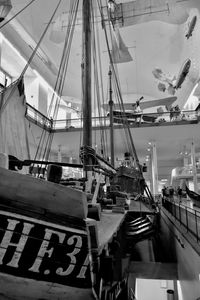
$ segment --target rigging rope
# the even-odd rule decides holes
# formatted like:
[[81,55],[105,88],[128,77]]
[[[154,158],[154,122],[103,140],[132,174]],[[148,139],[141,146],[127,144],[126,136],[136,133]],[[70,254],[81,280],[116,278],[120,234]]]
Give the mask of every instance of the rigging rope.
[[[98,112],[99,115],[100,131],[101,151],[103,155],[101,156],[106,157],[107,157],[106,148],[106,133],[103,121],[101,110],[101,98],[104,98],[103,92],[101,88],[100,90],[100,81],[102,85],[102,77],[101,68],[98,66],[101,65],[100,59],[98,62],[97,58],[97,54],[99,57],[100,53],[100,50],[99,45],[96,40],[95,37],[98,36],[98,31],[96,31],[96,35],[94,34],[93,35],[93,41],[92,39],[93,45],[93,56],[94,72],[94,76],[96,96]],[[93,30],[93,34],[94,32],[95,33],[94,22],[94,14],[92,14],[92,18],[93,22],[92,21]],[[99,73],[98,71],[99,69]]]
[[35,1],[37,0],[33,0],[31,1],[24,7],[12,17],[4,23],[2,23],[4,24],[0,26],[0,30],[1,29],[11,21],[15,18],[29,6]]
[[[68,65],[71,43],[74,31],[74,27],[73,25],[75,22],[77,14],[77,9],[79,1],[79,0],[75,2],[71,0],[70,8],[71,12],[70,17],[68,23],[66,35],[64,43],[64,46],[62,54],[59,68],[57,78],[54,89],[54,91],[48,111],[48,117],[53,116],[52,120],[55,120],[57,117],[58,109],[62,94],[64,84],[66,76],[67,65]],[[49,135],[48,136],[46,143],[45,140],[45,135],[41,136],[41,144],[47,143],[44,150],[42,159],[44,160],[48,160],[49,159],[50,151],[53,139],[54,134],[53,130],[53,126],[52,129]],[[55,105],[54,112],[52,112],[54,103],[55,101]],[[37,150],[36,156],[38,155],[38,151]]]
[[[54,90],[57,94],[56,98],[56,102],[53,116],[53,120],[56,120],[60,101],[61,99],[63,88],[65,83],[66,75],[69,59],[71,47],[72,40],[74,32],[75,27],[74,25],[76,20],[78,8],[79,0],[75,1],[71,0],[71,12],[70,17],[68,23],[65,41],[62,55],[58,73],[57,79]],[[53,130],[49,136],[48,142],[47,142],[43,157],[49,158],[52,143],[54,134]],[[55,94],[53,94],[52,101],[50,107],[51,109],[52,107],[52,103],[55,96]],[[50,115],[50,111],[49,109],[49,113]]]
[[[34,57],[45,35],[52,21],[59,6],[62,0],[59,0],[59,2],[55,9],[53,14],[50,19],[37,45],[32,53],[32,54],[29,59],[22,72],[21,73],[21,74],[16,82],[21,80],[23,77]],[[2,114],[10,99],[14,92],[17,87],[17,83],[16,85],[13,85],[13,89],[11,89],[10,93],[7,99],[1,108],[1,110],[0,114]]]
[[[100,81],[99,86],[98,84],[100,94],[102,99],[101,101],[103,105],[105,104],[104,89],[103,82],[102,69],[102,65],[100,57],[100,46],[99,35],[98,24],[96,23],[95,22],[93,23],[98,25],[95,26],[96,32],[96,41],[98,53],[97,51],[98,63],[98,65]],[[104,129],[104,133],[101,137],[101,147],[102,145],[101,153],[106,157],[108,156],[107,152],[108,144],[106,131]],[[106,118],[103,118],[102,113],[101,116],[101,124],[102,128],[106,128]],[[97,9],[95,9],[95,18],[97,18]],[[102,111],[100,110],[99,110],[100,112]]]
[[[102,10],[100,6],[100,4],[99,0],[98,1],[99,7],[102,19],[102,25],[104,30],[108,51],[112,72],[114,76],[114,80],[116,88],[117,94],[119,98],[120,103],[119,103],[123,114],[125,117],[125,111],[124,107],[123,102],[120,85],[119,83],[119,79],[117,75],[117,69],[114,65],[110,49],[109,45],[108,36],[106,29],[105,22]],[[137,167],[141,174],[143,176],[141,168],[134,144],[127,118],[126,116],[123,120],[123,123],[125,128],[125,132],[129,142],[130,147],[131,145],[131,149],[130,153],[131,153],[133,157]]]

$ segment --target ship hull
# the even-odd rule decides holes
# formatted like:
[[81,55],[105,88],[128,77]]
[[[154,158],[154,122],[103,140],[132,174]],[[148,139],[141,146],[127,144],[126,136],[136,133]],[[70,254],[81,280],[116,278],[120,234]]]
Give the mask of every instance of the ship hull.
[[[121,228],[126,214],[113,213],[109,211],[102,212],[100,222],[87,218],[86,194],[61,185],[48,182],[12,171],[0,168],[0,287],[0,299],[26,300],[31,299],[45,300],[68,299],[72,300],[93,299],[110,299],[108,295],[113,295],[117,292],[122,292],[120,283],[124,281],[125,271],[122,267],[123,237]],[[116,283],[110,287],[107,282]],[[108,273],[107,263],[111,264]],[[116,244],[121,246],[116,248]]]
[[195,206],[200,207],[200,195],[197,193],[193,191],[189,190],[189,189],[186,185],[186,192],[187,194],[190,198]]
[[69,299],[93,299],[92,292],[91,262],[87,225],[78,228],[65,226],[52,223],[1,210],[0,213],[0,284],[1,288],[0,295],[0,299],[24,299]]
[[50,282],[37,281],[32,279],[21,278],[11,275],[0,273],[0,284],[1,288],[0,297],[1,300],[8,300],[6,299],[15,300],[37,300],[35,299],[56,300],[64,299],[77,300],[94,299],[93,292],[92,294],[92,289],[83,289],[79,287],[74,287],[66,286]]
[[95,226],[95,221],[86,219],[87,215],[87,203],[86,196],[83,192],[74,190],[73,189],[8,170],[0,168],[0,284],[1,288],[0,295],[0,299],[49,299],[47,300],[56,299],[93,299],[93,276],[92,271],[93,259],[91,253],[91,243],[94,247],[98,247],[91,239],[97,240],[93,229],[93,238],[90,234],[90,226]]

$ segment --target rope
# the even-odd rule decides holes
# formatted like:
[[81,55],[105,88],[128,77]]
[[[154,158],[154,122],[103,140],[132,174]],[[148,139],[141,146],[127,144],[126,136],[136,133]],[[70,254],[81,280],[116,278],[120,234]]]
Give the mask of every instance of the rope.
[[[50,25],[61,2],[61,0],[59,0],[59,2],[55,9],[53,14],[48,23],[39,41],[32,54],[24,68],[21,74],[16,82],[20,82],[20,81],[23,77],[35,55],[45,35]],[[17,87],[17,84],[15,84],[14,86],[13,84],[13,89],[11,89],[10,94],[9,94],[7,99],[3,105],[1,109],[0,115],[1,114],[2,114],[10,99],[14,92]]]
[[[68,65],[71,43],[74,30],[74,26],[73,26],[75,22],[77,14],[78,1],[74,2],[75,1],[71,1],[71,15],[70,13],[71,18],[69,18],[67,30],[62,54],[57,79],[55,84],[54,91],[48,111],[48,116],[53,115],[53,119],[54,121],[57,117],[58,110],[61,97],[65,79],[66,75],[67,65]],[[46,145],[43,153],[43,157],[42,159],[48,160],[53,139],[54,134],[53,130],[53,126],[51,131],[47,138]],[[40,143],[44,144],[45,138],[45,134],[43,134],[40,139]],[[52,112],[53,104],[55,100],[55,107],[54,112]],[[36,158],[38,154],[38,150],[35,157]]]
[[[100,45],[99,36],[98,25],[95,26],[96,30],[96,40],[98,52],[97,51],[98,57],[98,65],[100,80],[100,82],[98,86],[99,87],[99,91],[101,91],[101,100],[102,104],[105,104],[104,89],[103,82],[102,69],[102,65],[100,57]],[[104,129],[103,133],[105,134],[101,135],[101,145],[102,149],[101,150],[106,158],[107,156],[107,146],[108,144],[106,131]],[[104,118],[102,118],[100,123],[102,128],[106,128],[106,119]],[[95,5],[95,16],[97,19],[97,13],[96,9],[97,9]],[[94,24],[98,24],[96,23],[94,22]],[[101,112],[100,108],[99,111],[100,112]],[[100,115],[102,116],[101,113]]]
[[[144,186],[147,194],[148,194],[150,199],[153,200],[150,190],[149,190],[144,178],[143,175],[142,169],[140,165],[135,146],[134,144],[127,117],[125,115],[125,111],[123,103],[122,95],[120,85],[119,77],[117,71],[117,66],[114,66],[114,65],[111,53],[109,46],[108,37],[107,33],[104,19],[102,11],[100,9],[102,20],[102,27],[103,25],[105,35],[108,52],[110,61],[111,70],[114,76],[114,81],[116,90],[116,94],[119,101],[119,105],[125,118],[123,120],[124,128],[127,139],[128,146],[133,157],[137,168],[144,182]],[[111,32],[111,26],[112,26],[109,22],[109,28]],[[98,1],[99,7],[100,5],[100,4],[99,0]]]
[[[67,30],[65,42],[61,60],[60,66],[56,83],[54,90],[57,91],[58,96],[56,102],[55,111],[54,109],[53,119],[55,120],[57,117],[60,102],[64,85],[66,77],[66,75],[69,59],[72,41],[73,36],[75,28],[74,24],[76,20],[78,8],[79,0],[75,1],[71,0],[71,11],[72,13],[70,14],[71,18],[69,20],[69,24]],[[49,142],[46,149],[47,159],[49,156],[54,134],[52,131],[49,138]]]
[[31,0],[33,1],[29,1],[31,2],[29,3],[24,7],[17,13],[12,17],[4,23],[2,23],[4,24],[0,26],[0,30],[1,29],[11,21],[15,18],[29,6],[35,1],[37,0]]
[[[97,54],[101,53],[100,52],[99,45],[97,42],[96,44],[95,35],[93,35],[93,50],[94,48],[93,55],[94,72],[95,88],[96,86],[95,92],[96,90],[97,105],[99,117],[100,129],[101,150],[103,152],[103,156],[106,157],[106,146],[105,141],[108,140],[104,137],[106,137],[106,132],[104,128],[103,120],[101,112],[101,106],[100,99],[103,98],[103,91],[101,95],[100,94],[100,85],[99,81],[101,81],[102,84],[102,78],[101,67],[98,74],[97,58]],[[94,14],[92,14],[93,23],[92,21],[93,28],[93,32],[95,32],[94,25]],[[99,63],[101,66],[100,60]],[[97,31],[97,35],[98,37],[98,33]],[[96,134],[95,137],[96,139]]]

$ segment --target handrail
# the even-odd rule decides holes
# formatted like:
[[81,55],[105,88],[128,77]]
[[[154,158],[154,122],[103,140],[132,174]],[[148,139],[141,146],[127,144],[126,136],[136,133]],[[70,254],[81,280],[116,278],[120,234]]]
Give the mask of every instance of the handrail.
[[183,225],[187,230],[187,232],[190,232],[195,238],[197,242],[200,242],[200,211],[198,211],[187,206],[181,203],[178,203],[174,201],[169,200],[165,198],[164,198],[162,202],[163,207],[179,221],[181,225]]
[[54,121],[46,116],[40,112],[35,108],[28,103],[26,103],[26,108],[25,117],[30,120],[37,124],[45,129],[50,130],[54,127],[53,126]]

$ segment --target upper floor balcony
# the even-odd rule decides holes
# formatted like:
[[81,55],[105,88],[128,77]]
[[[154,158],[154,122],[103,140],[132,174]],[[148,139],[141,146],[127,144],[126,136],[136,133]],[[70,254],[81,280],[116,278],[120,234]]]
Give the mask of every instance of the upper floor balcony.
[[[118,128],[120,129],[123,125],[128,123],[130,127],[142,127],[165,126],[178,125],[193,124],[198,123],[200,119],[200,113],[194,110],[178,112],[170,113],[172,112],[151,113],[140,113],[137,118],[128,118],[124,119],[120,117],[114,118],[114,127]],[[65,131],[80,130],[83,124],[83,120],[81,117],[73,119],[54,120],[47,117],[38,111],[33,107],[27,103],[26,117],[31,121],[39,126],[48,130],[53,130],[54,132]],[[92,117],[92,127],[95,128],[102,127],[107,128],[110,126],[110,122],[109,116],[104,117]]]

